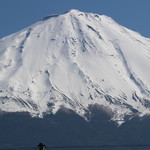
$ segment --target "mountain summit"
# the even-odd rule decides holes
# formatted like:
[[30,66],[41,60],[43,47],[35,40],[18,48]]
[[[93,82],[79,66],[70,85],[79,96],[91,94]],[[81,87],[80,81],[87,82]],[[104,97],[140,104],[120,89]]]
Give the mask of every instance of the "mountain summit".
[[0,39],[0,110],[6,112],[29,112],[33,116],[43,116],[44,113],[55,113],[62,107],[73,110],[78,114],[85,117],[91,105],[99,105],[101,109],[105,109],[108,113],[112,115],[112,120],[124,120],[125,116],[129,116],[138,115],[142,116],[150,113],[150,39],[144,38],[139,34],[124,27],[119,25],[109,17],[102,15],[86,13],[76,10],[71,10],[66,13],[61,15],[54,15],[43,18],[42,20],[31,26],[23,30],[4,38]]

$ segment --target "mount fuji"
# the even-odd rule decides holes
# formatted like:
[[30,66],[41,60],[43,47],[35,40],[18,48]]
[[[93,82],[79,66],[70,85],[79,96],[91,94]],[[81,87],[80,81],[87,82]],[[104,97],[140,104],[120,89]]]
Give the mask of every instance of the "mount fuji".
[[90,106],[98,105],[100,109],[105,110],[111,117],[111,119],[120,124],[124,121],[125,117],[142,116],[150,114],[150,39],[144,37],[139,34],[116,23],[114,20],[107,16],[83,12],[76,10],[70,10],[64,14],[47,16],[35,24],[9,36],[0,39],[0,112],[29,112],[34,117],[42,117],[46,114],[55,114],[59,109],[64,108],[72,110],[87,120],[90,116]]

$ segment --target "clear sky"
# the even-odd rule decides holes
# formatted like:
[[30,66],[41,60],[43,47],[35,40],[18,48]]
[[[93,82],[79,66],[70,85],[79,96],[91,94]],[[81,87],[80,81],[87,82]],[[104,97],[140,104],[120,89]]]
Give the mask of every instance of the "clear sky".
[[38,21],[44,17],[49,15],[52,14],[61,14],[71,9],[77,9],[82,11],[106,15],[112,18],[117,22],[122,25],[128,28],[138,32],[144,36],[150,38],[150,0],[0,0],[0,38],[1,38],[8,35],[18,31]]

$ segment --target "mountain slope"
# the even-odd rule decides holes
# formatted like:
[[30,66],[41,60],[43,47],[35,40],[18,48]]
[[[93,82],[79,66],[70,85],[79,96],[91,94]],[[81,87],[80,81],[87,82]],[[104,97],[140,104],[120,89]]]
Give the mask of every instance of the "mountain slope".
[[74,111],[84,117],[85,117],[90,105],[98,104],[110,114],[112,115],[112,119],[118,121],[123,120],[125,116],[138,114],[138,115],[142,116],[150,113],[150,39],[145,38],[140,35],[139,34],[119,25],[110,18],[106,16],[81,12],[77,10],[72,10],[62,15],[55,15],[46,17],[41,21],[17,33],[11,35],[0,40],[0,110],[10,112],[30,112],[32,116],[43,116],[44,113],[56,113],[61,107],[65,107]]

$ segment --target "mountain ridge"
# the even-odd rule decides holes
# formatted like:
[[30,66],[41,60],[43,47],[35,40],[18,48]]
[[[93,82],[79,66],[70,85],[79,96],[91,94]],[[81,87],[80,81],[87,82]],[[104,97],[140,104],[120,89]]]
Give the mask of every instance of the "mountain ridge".
[[150,81],[149,77],[150,51],[150,40],[141,36],[141,35],[118,24],[109,17],[102,15],[86,13],[76,10],[71,10],[66,13],[61,15],[54,15],[43,18],[42,20],[31,26],[16,33],[1,39],[0,42],[0,88],[0,110],[9,112],[24,111],[30,112],[32,116],[38,116],[42,117],[44,113],[55,113],[63,106],[74,111],[82,116],[86,118],[86,114],[90,105],[98,104],[111,110],[113,114],[112,120],[123,120],[126,115],[133,115],[138,114],[142,116],[150,113]]

